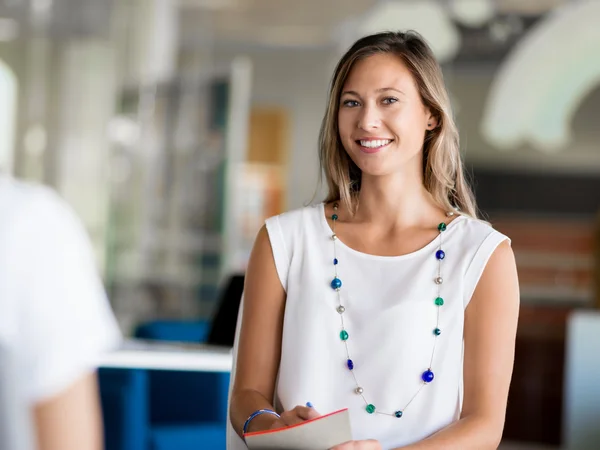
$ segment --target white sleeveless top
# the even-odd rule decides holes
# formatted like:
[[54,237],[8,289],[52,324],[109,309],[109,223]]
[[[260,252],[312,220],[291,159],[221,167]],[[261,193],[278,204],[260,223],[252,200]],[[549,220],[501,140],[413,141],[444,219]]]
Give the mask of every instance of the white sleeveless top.
[[[332,231],[325,217],[324,203],[269,218],[266,223],[278,275],[287,294],[284,320],[281,361],[275,395],[277,410],[287,410],[310,401],[321,415],[348,407],[354,439],[378,439],[385,450],[418,442],[459,419],[462,404],[463,336],[464,313],[488,259],[500,243],[508,238],[483,222],[462,215],[454,219],[442,235],[442,248],[446,255],[441,264],[442,285],[435,285],[439,263],[435,255],[440,243],[439,237],[414,253],[393,257],[369,255],[352,249],[339,240],[336,244],[338,277],[343,284],[339,294],[346,310],[343,314],[350,356],[354,363],[354,374],[364,391],[362,396],[355,393],[356,383],[347,366],[346,348],[340,337],[341,323],[336,292],[329,286],[334,277]],[[228,449],[244,449],[245,445],[228,423]],[[365,400],[381,412],[392,413],[405,407],[414,398],[401,417],[367,413]],[[420,375],[431,366],[435,379],[424,386]],[[440,307],[435,305],[438,289],[445,303]],[[438,309],[441,334],[435,338]],[[435,351],[432,364],[431,358],[434,341]]]

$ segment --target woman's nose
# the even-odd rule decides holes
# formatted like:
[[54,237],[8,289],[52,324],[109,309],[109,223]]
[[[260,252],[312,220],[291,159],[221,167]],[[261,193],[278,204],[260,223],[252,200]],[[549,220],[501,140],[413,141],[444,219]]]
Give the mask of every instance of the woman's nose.
[[370,106],[364,106],[361,111],[358,122],[358,128],[362,129],[366,131],[376,129],[380,127],[381,121],[378,113],[377,108]]

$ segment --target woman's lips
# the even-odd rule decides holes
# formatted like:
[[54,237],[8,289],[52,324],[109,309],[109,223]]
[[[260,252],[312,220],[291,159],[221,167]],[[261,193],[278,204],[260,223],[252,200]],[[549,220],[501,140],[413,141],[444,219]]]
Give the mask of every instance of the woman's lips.
[[359,146],[362,152],[371,154],[379,152],[389,146],[393,140],[389,139],[370,139],[366,140],[356,140],[356,142]]

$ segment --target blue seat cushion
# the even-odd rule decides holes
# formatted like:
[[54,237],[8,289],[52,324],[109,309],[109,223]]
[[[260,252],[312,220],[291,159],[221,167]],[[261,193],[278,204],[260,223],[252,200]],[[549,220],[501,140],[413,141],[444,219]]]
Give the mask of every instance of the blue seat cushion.
[[230,373],[188,372],[150,370],[148,379],[149,389],[149,419],[152,427],[156,426],[204,422],[225,422],[227,418],[227,402]]
[[201,424],[156,426],[151,429],[150,434],[150,449],[153,450],[224,450],[226,446],[226,427],[225,423],[208,422]]
[[200,343],[204,343],[210,330],[210,322],[203,320],[194,321],[166,320],[158,320],[141,324],[135,330],[134,335],[136,338],[152,340],[185,342]]

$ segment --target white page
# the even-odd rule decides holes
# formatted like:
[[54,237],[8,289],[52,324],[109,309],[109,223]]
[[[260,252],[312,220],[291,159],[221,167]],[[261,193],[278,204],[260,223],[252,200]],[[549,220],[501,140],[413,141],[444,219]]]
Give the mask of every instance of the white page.
[[289,450],[326,450],[336,445],[352,440],[352,435],[348,410],[345,409],[295,425],[277,430],[249,433],[245,435],[245,441],[250,450],[266,450],[270,449]]

